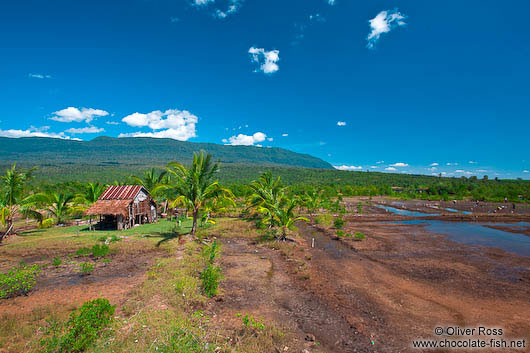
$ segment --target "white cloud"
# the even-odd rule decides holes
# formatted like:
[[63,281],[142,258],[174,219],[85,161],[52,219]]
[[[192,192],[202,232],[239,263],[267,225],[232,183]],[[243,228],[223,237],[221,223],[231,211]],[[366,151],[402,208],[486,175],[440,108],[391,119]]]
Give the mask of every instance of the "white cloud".
[[161,130],[163,131],[150,132],[146,133],[142,132],[127,133],[129,134],[122,133],[119,137],[143,137],[168,138],[185,141],[196,136],[196,124],[198,121],[198,117],[185,110],[181,111],[177,109],[171,109],[164,112],[157,110],[146,114],[137,112],[127,116],[122,119],[127,125],[135,127],[148,127],[153,130]]
[[52,78],[52,76],[47,74],[35,74],[32,73],[28,74],[28,77],[31,78],[44,79],[48,79]]
[[244,1],[245,0],[233,0],[217,1],[217,3],[223,3],[219,6],[209,6],[215,4],[216,0],[192,0],[192,5],[199,7],[204,7],[202,8],[208,7],[212,12],[213,17],[223,19],[231,15],[236,13],[241,7]]
[[377,161],[376,164],[382,164],[386,162],[383,161]]
[[266,140],[266,134],[265,134],[261,132],[257,132],[252,135],[238,134],[240,135],[230,137],[227,141],[227,139],[223,139],[222,142],[225,143],[232,145],[243,145],[248,146],[253,145],[257,143],[262,142]]
[[487,170],[481,169],[476,172],[478,172],[482,173],[487,172]]
[[377,166],[370,166],[371,169],[376,169],[379,167]]
[[386,168],[385,169],[385,170],[390,171],[396,171],[397,169],[393,167],[388,167]]
[[106,124],[111,125],[118,125],[121,123],[114,121],[107,121]]
[[392,167],[405,167],[410,166],[406,163],[400,162],[397,163],[389,165]]
[[453,163],[449,162],[445,164],[448,166],[456,166],[459,164],[457,163]]
[[367,37],[368,44],[367,45],[368,48],[373,49],[376,43],[380,38],[381,34],[389,32],[395,28],[407,24],[403,21],[407,18],[405,16],[396,10],[389,10],[385,11],[381,11],[374,19],[369,20],[371,31]]
[[529,173],[529,171],[527,170],[523,170],[523,173]]
[[103,110],[90,108],[83,108],[79,109],[74,107],[70,107],[54,112],[54,116],[49,119],[61,122],[83,122],[89,123],[96,117],[100,117],[109,115],[109,113]]
[[272,142],[274,140],[271,136],[270,138],[267,138],[267,142],[268,141]]
[[345,126],[348,124],[346,122],[342,121],[338,121],[337,124],[337,126]]
[[463,170],[455,170],[455,173],[465,173],[465,171]]
[[436,163],[432,163],[428,166],[434,167],[439,165],[439,164],[435,162]]
[[282,136],[282,137],[286,137],[289,135],[287,133],[283,133]]
[[479,162],[474,161],[470,161],[467,163],[472,164],[476,164]]
[[353,166],[343,165],[341,166],[334,166],[335,169],[342,170],[352,171],[353,170],[360,170],[364,168],[361,166]]
[[337,0],[326,0],[328,4],[332,6],[335,5],[336,1]]
[[436,171],[437,169],[437,167],[429,167],[431,168],[427,168],[432,171]]
[[254,71],[261,71],[266,74],[271,74],[279,70],[279,67],[277,63],[280,59],[279,58],[279,50],[275,50],[267,51],[263,48],[259,48],[251,47],[248,52],[251,56],[252,62],[259,63],[260,67]]
[[326,22],[326,19],[318,13],[314,14],[316,15],[310,15],[309,17],[309,21],[311,22],[315,22],[322,23]]
[[[30,137],[45,137],[63,139],[71,139],[71,137],[67,136],[62,132],[58,133],[46,132],[50,128],[47,126],[39,128],[31,127],[25,130],[12,129],[6,130],[0,130],[0,136],[3,137],[15,138]],[[73,140],[79,140],[78,138]]]
[[78,128],[72,128],[65,130],[65,132],[73,134],[95,133],[103,132],[106,131],[102,128],[98,128],[94,126],[88,126],[90,127]]

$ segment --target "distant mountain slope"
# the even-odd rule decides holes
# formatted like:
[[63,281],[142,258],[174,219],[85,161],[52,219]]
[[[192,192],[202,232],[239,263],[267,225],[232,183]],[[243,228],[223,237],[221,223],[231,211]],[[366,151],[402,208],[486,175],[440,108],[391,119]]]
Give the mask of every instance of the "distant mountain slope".
[[0,164],[4,165],[16,162],[25,166],[37,165],[41,166],[82,165],[109,166],[116,165],[145,166],[164,165],[170,161],[177,161],[185,163],[191,160],[193,152],[204,150],[213,154],[215,160],[225,164],[254,164],[327,169],[333,168],[330,164],[320,159],[307,154],[302,154],[279,148],[263,148],[252,146],[230,146],[207,143],[182,142],[170,139],[140,138],[121,138],[99,137],[89,141],[77,141],[34,137],[17,139],[0,137]]

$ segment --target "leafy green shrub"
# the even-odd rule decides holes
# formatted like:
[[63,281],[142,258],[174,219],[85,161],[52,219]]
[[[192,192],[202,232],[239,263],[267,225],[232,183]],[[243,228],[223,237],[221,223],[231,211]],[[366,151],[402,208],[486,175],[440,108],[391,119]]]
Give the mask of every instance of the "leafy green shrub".
[[100,336],[103,329],[110,325],[115,310],[115,306],[111,305],[107,299],[99,298],[94,300],[86,302],[77,310],[71,314],[65,325],[62,325],[54,321],[50,322],[50,332],[54,335],[43,339],[40,342],[43,348],[42,353],[84,352]]
[[86,256],[90,255],[91,251],[90,249],[86,247],[82,247],[77,250],[75,254],[80,257],[85,256]]
[[320,224],[325,226],[329,226],[332,225],[333,221],[333,217],[329,214],[320,214],[322,215],[317,215],[315,218],[315,222],[316,224]]
[[110,247],[104,244],[96,244],[92,247],[91,251],[92,255],[96,258],[98,258],[106,256],[110,251]]
[[354,239],[358,241],[364,240],[366,238],[364,234],[360,232],[356,232],[354,236]]
[[246,328],[252,330],[259,331],[264,330],[265,326],[263,322],[254,318],[253,315],[246,314],[245,316],[242,316],[242,314],[237,314],[236,316],[241,318],[242,322],[245,327]]
[[217,294],[217,290],[219,285],[219,281],[222,279],[221,268],[218,266],[214,266],[213,264],[209,264],[200,275],[201,283],[201,287],[205,295],[211,298]]
[[344,237],[345,234],[343,230],[338,230],[337,229],[336,234],[340,239],[340,237]]
[[36,278],[40,272],[40,268],[37,264],[30,267],[22,265],[18,268],[12,269],[6,274],[0,274],[0,299],[16,296],[22,294],[26,295],[36,283]]
[[56,266],[56,267],[61,265],[62,263],[62,259],[59,257],[55,257],[52,262],[53,265]]
[[352,234],[351,233],[347,233],[346,232],[345,237],[352,237]]
[[38,229],[46,229],[51,227],[54,223],[54,219],[52,218],[49,218],[42,220],[43,221],[38,224]]
[[113,233],[110,237],[106,236],[102,236],[98,238],[98,241],[106,243],[107,242],[114,243],[112,242],[117,242],[121,240],[121,238],[120,238],[114,234]]
[[207,263],[213,264],[215,260],[219,255],[220,249],[219,251],[219,246],[216,240],[209,246],[204,246],[203,249],[203,257],[209,262]]
[[340,229],[343,228],[343,227],[345,223],[344,219],[340,218],[336,218],[333,222],[333,224],[336,229]]
[[90,263],[81,263],[79,264],[80,268],[80,271],[82,275],[87,275],[93,272],[94,268],[94,264]]

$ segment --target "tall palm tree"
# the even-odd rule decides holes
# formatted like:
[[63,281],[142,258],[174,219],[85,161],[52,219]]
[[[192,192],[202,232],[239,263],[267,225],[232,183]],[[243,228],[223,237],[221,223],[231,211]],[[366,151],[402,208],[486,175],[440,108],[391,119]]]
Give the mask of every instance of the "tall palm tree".
[[26,204],[31,205],[34,212],[39,212],[36,210],[43,210],[50,216],[55,219],[57,224],[61,224],[66,218],[75,208],[75,195],[62,192],[41,192],[43,193],[34,194],[27,198]]
[[32,174],[36,168],[30,169],[29,171],[23,172],[16,168],[16,163],[11,168],[7,170],[5,175],[0,177],[0,222],[7,228],[4,234],[0,236],[0,241],[9,234],[14,231],[14,218],[19,212],[23,202],[27,194],[27,186],[32,177]]
[[164,184],[165,178],[168,170],[162,170],[161,172],[157,172],[156,168],[152,168],[149,170],[145,171],[141,177],[137,176],[132,176],[133,181],[137,184],[143,186],[151,195],[155,188],[160,185]]
[[233,199],[231,191],[221,186],[214,178],[215,174],[218,170],[218,164],[212,162],[212,154],[206,154],[202,150],[199,154],[194,152],[191,168],[187,168],[181,164],[176,162],[168,163],[167,170],[174,178],[168,188],[177,193],[178,197],[173,201],[172,206],[182,205],[188,208],[192,212],[193,222],[191,234],[195,234],[197,227],[197,221],[200,213],[206,203],[211,200],[216,198]]

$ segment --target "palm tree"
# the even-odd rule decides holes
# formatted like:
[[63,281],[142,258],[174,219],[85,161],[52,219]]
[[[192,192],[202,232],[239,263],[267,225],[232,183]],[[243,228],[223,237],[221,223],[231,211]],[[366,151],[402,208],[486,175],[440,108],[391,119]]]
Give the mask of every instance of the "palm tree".
[[295,216],[294,210],[298,203],[296,199],[292,199],[286,201],[284,206],[276,209],[274,215],[281,230],[281,235],[278,240],[285,240],[288,232],[293,226],[296,221],[302,221],[309,222],[309,219],[301,216]]
[[[97,201],[99,197],[105,190],[106,186],[99,183],[93,183],[89,182],[91,183],[86,184],[84,188],[85,188],[84,192],[77,195],[75,199],[75,203],[83,206],[79,206],[79,209],[86,210]],[[92,215],[90,215],[89,225],[89,229],[92,230]]]
[[57,224],[61,224],[66,218],[75,208],[75,195],[62,192],[44,192],[32,195],[26,200],[27,204],[32,206],[33,212],[39,212],[36,210],[42,210],[55,219]]
[[27,192],[27,186],[32,177],[32,173],[36,168],[31,169],[27,172],[23,172],[16,168],[16,163],[11,168],[6,170],[6,175],[0,177],[1,178],[0,193],[0,221],[6,228],[6,232],[0,237],[0,241],[9,234],[14,231],[14,227],[13,223],[15,217],[19,212]]
[[275,219],[272,215],[276,209],[280,208],[285,202],[285,194],[287,187],[283,187],[279,176],[275,180],[269,170],[259,176],[258,180],[251,182],[249,185],[251,192],[247,200],[249,207],[265,215],[266,220],[269,224],[269,229],[275,225]]
[[303,204],[307,209],[311,216],[321,207],[323,200],[323,190],[312,189],[308,191],[303,195]]
[[153,190],[158,186],[164,184],[166,173],[167,175],[167,170],[163,170],[159,174],[155,168],[151,168],[151,169],[144,172],[143,176],[139,177],[140,176],[131,176],[135,183],[142,186],[151,194],[153,194]]
[[191,234],[195,234],[197,227],[197,222],[200,212],[206,203],[214,199],[233,199],[233,195],[230,190],[222,187],[217,180],[213,180],[215,174],[218,170],[218,164],[212,162],[212,155],[202,151],[198,154],[194,153],[191,167],[186,169],[181,163],[173,162],[168,164],[167,170],[174,178],[173,182],[166,187],[180,195],[173,201],[171,206],[175,208],[178,204],[186,207],[192,212],[193,222]]

